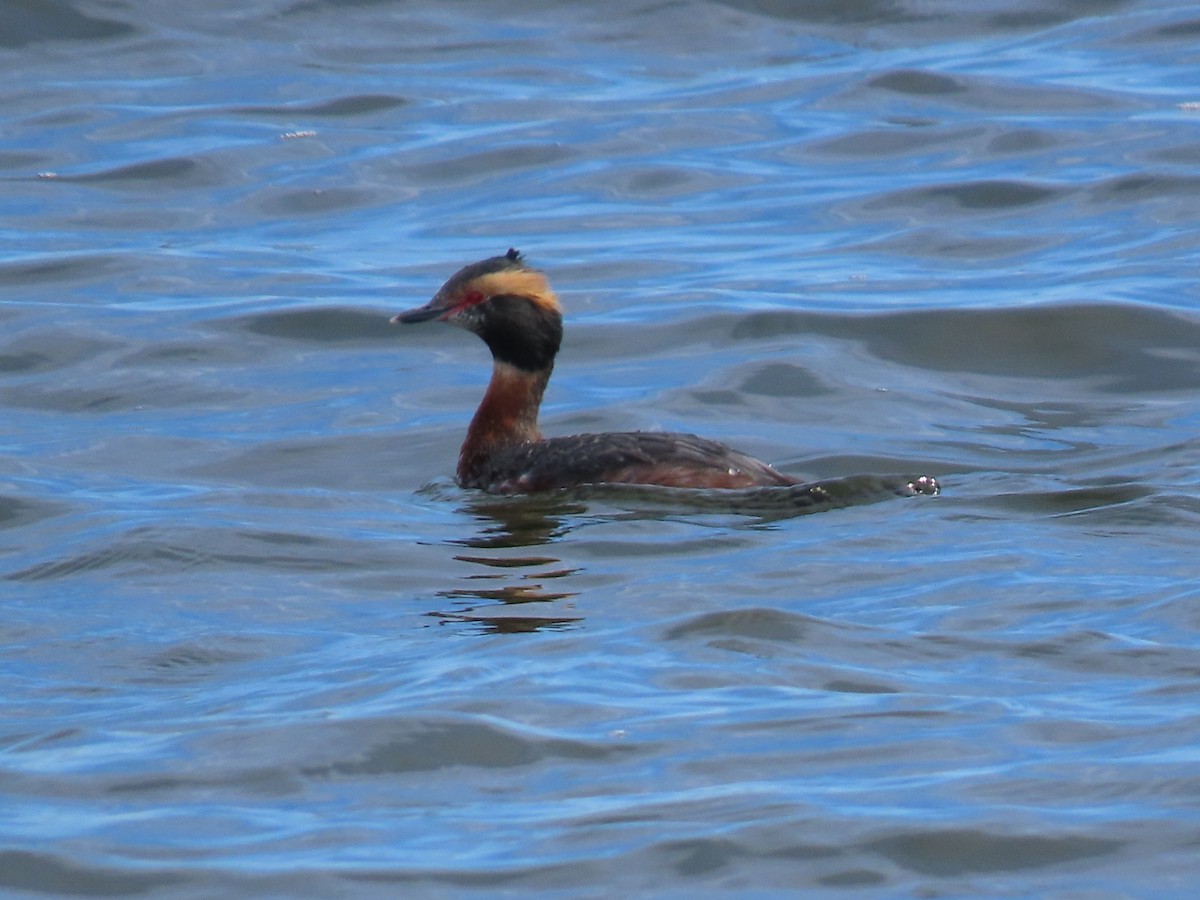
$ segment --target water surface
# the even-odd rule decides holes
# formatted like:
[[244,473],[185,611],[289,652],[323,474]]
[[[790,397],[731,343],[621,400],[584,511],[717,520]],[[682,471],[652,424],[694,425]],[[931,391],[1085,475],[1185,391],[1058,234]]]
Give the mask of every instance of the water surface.
[[[447,4],[265,0],[179,5],[25,1],[0,22],[0,168],[4,200],[0,270],[0,687],[8,710],[0,731],[0,890],[16,895],[281,896],[783,892],[880,896],[1190,897],[1200,870],[1197,549],[1200,400],[1200,274],[1196,260],[1200,101],[1194,78],[1200,6],[1160,3],[787,3]],[[813,478],[896,471],[937,474],[944,494],[807,515],[727,509],[652,492],[598,491],[500,499],[458,489],[450,479],[458,444],[487,375],[486,349],[461,331],[388,327],[389,315],[423,302],[455,268],[515,245],[549,273],[568,311],[566,340],[544,413],[546,432],[639,428],[699,431]]]

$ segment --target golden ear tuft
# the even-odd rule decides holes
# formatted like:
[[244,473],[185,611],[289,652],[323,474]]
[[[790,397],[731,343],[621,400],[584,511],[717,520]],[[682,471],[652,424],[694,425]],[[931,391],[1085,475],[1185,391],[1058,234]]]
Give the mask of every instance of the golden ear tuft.
[[471,289],[481,291],[485,297],[506,295],[525,297],[537,307],[548,312],[561,313],[561,307],[545,276],[540,272],[529,269],[509,269],[482,275],[471,284]]

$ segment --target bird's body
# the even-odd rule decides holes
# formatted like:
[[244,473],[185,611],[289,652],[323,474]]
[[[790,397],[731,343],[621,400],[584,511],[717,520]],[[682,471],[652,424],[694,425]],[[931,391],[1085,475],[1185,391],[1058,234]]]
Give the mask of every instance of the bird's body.
[[470,453],[460,458],[459,483],[466,487],[477,487],[497,493],[525,493],[590,484],[647,484],[686,488],[740,488],[797,484],[797,480],[717,442],[690,434],[655,432],[606,432],[555,437],[507,445],[481,455]]
[[[610,432],[543,438],[538,427],[538,413],[562,338],[562,315],[558,301],[543,274],[529,267],[516,250],[466,266],[450,278],[427,305],[396,315],[393,323],[415,323],[436,318],[466,328],[484,339],[493,354],[493,373],[484,397],[472,420],[458,460],[457,479],[461,486],[497,493],[524,493],[595,484],[637,484],[716,489],[795,486],[802,482],[762,462],[715,441],[689,434],[657,432]],[[910,493],[937,493],[936,481],[926,479]]]

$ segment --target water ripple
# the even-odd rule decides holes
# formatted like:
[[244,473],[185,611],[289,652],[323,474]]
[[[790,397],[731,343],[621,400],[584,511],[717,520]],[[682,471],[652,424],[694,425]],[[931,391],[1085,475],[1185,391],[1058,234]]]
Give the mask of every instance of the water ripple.
[[[1200,514],[1200,333],[1197,329],[1195,9],[1140,2],[943,4],[730,2],[500,5],[272,0],[90,5],[22,0],[3,16],[0,162],[6,197],[0,343],[0,690],[1,891],[82,895],[323,896],[555,891],[562,894],[807,893],[1190,897],[1199,871],[1193,845],[1199,656],[1195,540]],[[906,470],[939,475],[942,495],[807,514],[675,491],[584,490],[521,498],[483,497],[451,482],[461,437],[488,377],[487,349],[454,329],[401,332],[387,317],[428,297],[457,266],[516,245],[549,274],[567,309],[566,336],[543,412],[545,433],[663,428],[709,434],[815,480]]]

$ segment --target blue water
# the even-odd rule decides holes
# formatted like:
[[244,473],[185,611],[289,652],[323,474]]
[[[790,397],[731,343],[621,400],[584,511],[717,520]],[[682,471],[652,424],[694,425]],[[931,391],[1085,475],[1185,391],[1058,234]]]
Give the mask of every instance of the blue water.
[[[198,4],[21,0],[0,15],[0,610],[0,894],[13,895],[274,896],[768,894],[1095,898],[1190,897],[1200,873],[1200,590],[1197,586],[1200,462],[1200,92],[1196,80],[1200,6],[1169,3],[784,3],[452,4],[263,0]],[[470,335],[434,325],[394,329],[389,315],[422,303],[458,266],[515,246],[549,274],[567,309],[567,336],[542,417],[546,433],[635,428],[698,431],[809,477],[928,471],[944,494],[806,515],[732,509],[659,493],[591,492],[500,499],[458,489],[451,480],[458,444],[488,374],[487,351]]]

